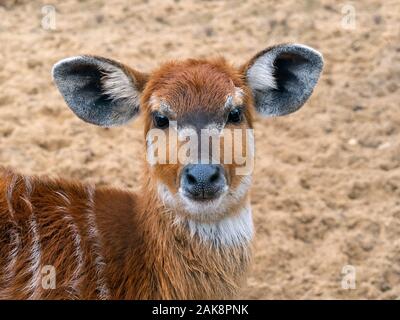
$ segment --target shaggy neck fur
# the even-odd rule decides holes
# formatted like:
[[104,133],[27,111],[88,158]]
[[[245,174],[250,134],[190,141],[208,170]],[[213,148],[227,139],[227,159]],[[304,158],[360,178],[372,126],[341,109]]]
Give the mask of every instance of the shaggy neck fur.
[[[130,298],[177,299],[197,299],[230,298],[236,295],[241,285],[250,260],[251,252],[250,238],[246,239],[242,238],[242,234],[252,230],[252,225],[250,208],[246,206],[236,214],[226,218],[216,223],[208,224],[196,222],[182,218],[176,219],[177,213],[173,211],[162,202],[154,185],[149,181],[143,188],[147,195],[147,202],[142,204],[140,217],[141,221],[134,221],[141,225],[143,248],[138,247],[136,242],[132,247],[147,251],[142,253],[147,258],[138,260],[136,252],[132,254],[131,249],[127,248],[124,266],[131,266],[126,269],[128,274],[132,269],[143,268],[148,271],[131,285],[121,283],[120,288],[125,288],[124,296]],[[232,232],[237,232],[238,241],[235,242],[233,237],[225,234]],[[153,290],[148,291],[147,283],[153,284]],[[223,239],[230,239],[234,242],[229,242]],[[123,278],[128,279],[129,275]]]
[[[136,193],[110,188],[104,188],[62,180],[22,176],[11,172],[0,170],[0,229],[5,231],[0,234],[0,298],[25,299],[31,298],[50,299],[211,299],[232,298],[237,294],[245,275],[250,258],[250,240],[245,237],[251,225],[250,211],[245,206],[221,221],[208,224],[185,220],[177,222],[177,213],[163,204],[158,195],[157,188],[147,175],[147,181],[140,191]],[[41,266],[52,265],[57,272],[57,286],[55,290],[46,290],[40,284]]]

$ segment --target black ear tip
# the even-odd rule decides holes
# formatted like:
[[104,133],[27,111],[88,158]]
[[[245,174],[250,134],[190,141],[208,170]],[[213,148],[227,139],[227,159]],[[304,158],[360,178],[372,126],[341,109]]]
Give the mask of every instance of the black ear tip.
[[64,68],[63,67],[64,60],[61,60],[59,61],[53,65],[51,72],[53,80],[57,81],[57,80],[62,72],[60,71]]
[[73,56],[71,57],[65,58],[59,61],[53,65],[51,73],[54,80],[56,81],[67,74],[70,69],[74,66],[85,63],[88,60],[86,56]]
[[302,56],[304,57],[317,68],[321,70],[322,70],[324,63],[324,61],[322,53],[313,48],[306,45],[300,44],[294,44],[292,45],[291,45],[293,52],[298,53]]
[[266,50],[260,55],[256,56],[256,61],[252,64],[247,73],[247,76],[254,95],[257,110],[263,115],[270,116],[282,116],[296,111],[303,106],[312,93],[314,88],[317,83],[323,68],[324,63],[322,54],[316,50],[303,44],[282,44]]

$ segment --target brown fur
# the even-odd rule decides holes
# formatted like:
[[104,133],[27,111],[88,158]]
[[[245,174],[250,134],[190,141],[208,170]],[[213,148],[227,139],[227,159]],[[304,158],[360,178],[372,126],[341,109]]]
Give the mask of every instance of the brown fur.
[[[201,299],[234,297],[243,279],[250,257],[250,244],[231,246],[215,246],[191,237],[186,229],[173,223],[175,213],[164,206],[157,196],[157,181],[162,180],[172,191],[176,191],[176,183],[181,165],[158,165],[150,169],[146,164],[141,192],[136,194],[109,188],[102,188],[64,180],[23,176],[8,170],[0,170],[0,298],[29,299]],[[141,106],[145,121],[145,135],[152,126],[149,100],[153,94],[167,101],[180,118],[200,112],[219,116],[228,94],[232,94],[235,87],[241,88],[244,93],[245,120],[239,127],[252,128],[253,101],[250,92],[243,79],[242,73],[228,64],[222,59],[211,60],[190,60],[165,64],[149,76],[125,67],[124,71],[133,76],[139,89],[143,89]],[[56,289],[43,289],[41,285],[41,268],[45,265],[53,265],[56,270]],[[239,180],[233,173],[235,164],[225,166],[230,186],[236,187]],[[233,214],[240,208],[233,208],[228,214]]]
[[[45,178],[29,178],[32,189],[28,198],[26,178],[10,171],[1,173],[0,200],[0,219],[1,223],[0,252],[1,260],[0,297],[19,299],[35,298],[68,299],[74,298],[85,299],[107,298],[114,299],[193,299],[231,297],[237,290],[243,276],[250,254],[248,248],[215,248],[191,240],[183,229],[172,227],[170,215],[154,196],[139,200],[135,194],[113,189],[94,188],[94,209],[89,205],[87,189],[93,187],[64,181]],[[28,223],[33,216],[37,223],[37,229],[40,239],[40,266],[53,265],[57,272],[57,289],[43,290],[40,284],[40,278],[33,288],[28,290],[26,286],[35,274],[28,270],[32,263],[30,259],[30,250],[33,244],[33,235]],[[103,258],[104,268],[101,273],[97,273],[95,245],[90,235],[88,215],[91,211],[95,216],[101,253]],[[18,247],[13,278],[9,279],[4,272],[9,259],[9,254],[14,246]],[[74,275],[78,265],[76,242],[76,235],[72,225],[76,226],[81,240],[80,244],[83,260],[81,264],[81,270],[74,280]],[[108,294],[102,296],[100,282],[108,289]],[[14,214],[12,215],[7,204],[8,198]],[[19,234],[19,242],[14,239],[12,234]]]

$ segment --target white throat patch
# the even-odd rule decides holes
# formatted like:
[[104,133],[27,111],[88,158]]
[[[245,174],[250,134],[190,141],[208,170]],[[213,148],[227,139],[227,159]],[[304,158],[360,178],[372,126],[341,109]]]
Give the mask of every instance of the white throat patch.
[[192,237],[198,237],[200,241],[207,243],[211,243],[216,246],[238,246],[247,244],[253,239],[254,230],[250,205],[240,210],[238,214],[224,218],[217,222],[208,223],[204,223],[191,220],[179,221],[186,224]]
[[[238,186],[233,190],[229,190],[218,199],[206,204],[200,204],[185,198],[179,192],[175,195],[170,192],[167,186],[161,183],[158,184],[158,191],[159,197],[165,206],[175,212],[175,224],[180,225],[186,228],[191,236],[197,238],[201,241],[217,246],[238,246],[248,244],[251,240],[253,236],[253,224],[250,203],[243,200],[249,190],[251,183],[251,176],[244,176]],[[180,210],[186,214],[184,215],[179,214]],[[227,215],[230,211],[231,215]]]

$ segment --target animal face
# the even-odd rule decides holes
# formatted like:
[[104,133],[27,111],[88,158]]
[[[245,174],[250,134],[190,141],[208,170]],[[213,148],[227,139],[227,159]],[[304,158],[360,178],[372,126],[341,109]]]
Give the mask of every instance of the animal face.
[[[252,126],[253,103],[241,73],[222,59],[217,60],[193,60],[169,63],[163,66],[153,74],[144,91],[143,102],[146,122],[145,129],[148,148],[153,151],[152,145],[153,131],[162,130],[161,135],[165,134],[165,138],[157,147],[157,151],[166,155],[165,160],[152,164],[152,172],[157,181],[160,197],[182,215],[190,215],[191,218],[204,220],[217,219],[231,207],[237,206],[237,199],[244,201],[245,189],[249,188],[249,171],[245,176],[237,174],[238,167],[242,167],[253,161],[253,154],[247,154],[247,141],[236,141],[245,138]],[[234,155],[246,155],[247,163],[241,162],[242,158]],[[229,153],[230,157],[224,157]]]
[[281,45],[264,50],[240,67],[236,68],[223,59],[189,60],[166,63],[150,74],[144,74],[114,61],[98,57],[80,56],[63,60],[56,64],[53,70],[54,79],[66,102],[76,115],[87,122],[103,126],[119,125],[125,123],[140,113],[144,115],[146,144],[151,177],[163,202],[180,215],[199,221],[216,221],[233,212],[249,199],[247,195],[251,180],[251,171],[254,158],[252,126],[252,119],[256,113],[266,116],[281,116],[298,110],[310,96],[321,72],[323,63],[321,55],[313,49],[300,45]]

